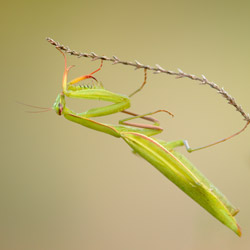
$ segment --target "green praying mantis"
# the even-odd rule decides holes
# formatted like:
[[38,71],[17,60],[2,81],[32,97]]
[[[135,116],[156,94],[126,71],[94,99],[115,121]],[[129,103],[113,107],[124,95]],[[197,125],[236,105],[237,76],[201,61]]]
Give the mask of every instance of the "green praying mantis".
[[[53,107],[58,115],[62,115],[68,120],[79,124],[88,128],[108,134],[118,138],[121,138],[132,148],[133,152],[142,157],[157,169],[184,192],[205,209],[213,216],[232,230],[239,236],[241,236],[241,230],[234,217],[239,210],[232,205],[229,201],[201,172],[184,156],[175,150],[176,147],[185,146],[189,152],[195,151],[190,148],[185,140],[167,142],[151,137],[162,132],[163,129],[159,126],[159,121],[150,116],[158,112],[165,112],[173,116],[168,110],[159,110],[142,115],[136,114],[126,110],[130,107],[130,97],[142,89],[146,82],[146,69],[145,72],[145,78],[142,86],[129,96],[114,93],[107,90],[93,77],[93,74],[100,70],[102,65],[96,70],[90,74],[79,77],[69,82],[67,80],[69,69],[74,66],[68,67],[65,54],[58,49],[64,55],[65,65],[62,84],[62,91],[57,97]],[[66,97],[72,98],[89,99],[97,99],[113,103],[105,107],[93,108],[81,113],[77,113],[73,111],[66,106]],[[119,125],[114,125],[97,122],[91,118],[105,116],[118,112],[122,112],[132,116],[119,121]],[[129,121],[136,118],[146,119],[154,123],[152,124],[136,124]],[[86,85],[78,85],[79,82],[88,78],[93,78],[97,83],[90,86]]]

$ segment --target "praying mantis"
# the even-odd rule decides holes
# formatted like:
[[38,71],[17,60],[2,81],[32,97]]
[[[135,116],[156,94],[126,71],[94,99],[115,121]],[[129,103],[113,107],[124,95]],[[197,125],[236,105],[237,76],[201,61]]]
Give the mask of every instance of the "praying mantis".
[[[159,110],[141,115],[139,115],[126,110],[130,107],[130,97],[139,91],[146,84],[146,70],[143,86],[129,96],[114,93],[105,89],[95,78],[93,74],[100,70],[102,65],[96,70],[90,74],[76,78],[68,83],[68,73],[72,66],[68,67],[65,54],[58,49],[64,55],[65,65],[62,84],[62,92],[58,95],[54,104],[53,108],[58,115],[62,115],[68,120],[94,130],[102,132],[124,140],[132,149],[134,153],[142,157],[152,165],[190,197],[217,219],[233,231],[239,236],[241,236],[241,230],[234,217],[239,210],[231,204],[227,198],[183,155],[175,150],[176,147],[185,146],[190,153],[192,151],[185,140],[180,140],[167,142],[151,137],[162,132],[163,129],[159,126],[159,121],[150,116],[158,112],[164,112],[173,116],[168,110]],[[101,100],[113,103],[105,107],[93,108],[81,113],[76,113],[66,106],[66,97],[70,98],[91,99]],[[91,118],[105,116],[119,112],[122,112],[132,116],[119,121],[119,125],[114,125],[97,122]],[[136,118],[146,119],[154,123],[152,125],[138,124],[129,121]],[[79,82],[89,78],[93,79],[98,83],[90,86],[86,85],[77,85]]]

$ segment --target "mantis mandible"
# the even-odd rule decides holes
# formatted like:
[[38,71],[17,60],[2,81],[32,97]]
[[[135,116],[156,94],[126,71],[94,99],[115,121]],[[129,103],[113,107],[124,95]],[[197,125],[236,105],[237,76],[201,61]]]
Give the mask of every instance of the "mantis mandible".
[[[114,93],[107,90],[99,83],[92,86],[85,85],[81,86],[76,84],[85,79],[90,78],[94,79],[93,74],[101,69],[102,63],[100,68],[90,74],[79,77],[69,82],[67,79],[68,73],[71,67],[67,67],[66,57],[63,52],[59,50],[63,54],[65,61],[65,66],[62,85],[63,91],[57,97],[53,107],[58,115],[63,115],[66,119],[84,126],[113,136],[118,138],[122,138],[132,149],[135,153],[139,155],[151,164],[189,196],[216,218],[232,230],[239,236],[241,235],[241,230],[234,217],[240,211],[232,205],[228,200],[200,171],[184,156],[175,150],[175,147],[186,146],[189,152],[192,151],[187,145],[186,141],[182,140],[167,142],[151,137],[162,132],[162,128],[160,128],[157,120],[147,116],[160,112],[172,113],[165,110],[159,110],[142,115],[139,115],[125,110],[130,107],[130,97],[123,95]],[[113,104],[103,107],[93,108],[81,113],[76,113],[67,107],[65,97],[87,99],[96,99],[111,102]],[[92,119],[94,117],[105,116],[119,112],[126,113],[133,116],[119,121],[119,125],[114,125],[98,122]],[[129,121],[136,118],[141,118],[154,122],[150,125],[132,123]],[[146,81],[146,71],[145,74],[145,79],[141,88],[129,96],[131,96],[136,93],[142,88]]]

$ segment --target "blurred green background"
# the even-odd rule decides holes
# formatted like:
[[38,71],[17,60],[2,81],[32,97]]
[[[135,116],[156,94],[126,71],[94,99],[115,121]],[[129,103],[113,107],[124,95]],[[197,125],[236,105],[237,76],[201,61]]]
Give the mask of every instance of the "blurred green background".
[[[60,90],[63,71],[63,59],[59,52],[44,39],[48,36],[75,50],[109,56],[115,55],[124,60],[135,60],[150,65],[159,64],[166,69],[175,70],[179,68],[188,73],[205,76],[223,87],[249,112],[250,108],[248,72],[250,68],[249,54],[250,50],[250,5],[249,1],[107,1],[93,0],[45,1],[6,1],[1,4],[1,80],[1,164],[0,249],[7,250],[103,250],[228,249],[249,249],[250,241],[250,158],[249,143],[250,129],[232,140],[208,149],[188,155],[195,164],[240,210],[237,219],[242,228],[243,236],[239,238],[194,202],[145,161],[135,156],[123,141],[69,122],[53,112],[35,114],[25,113],[29,108],[18,105],[17,101],[39,106],[51,107]],[[167,109],[175,114],[174,120],[163,114],[156,115],[165,129],[160,138],[167,140],[188,139],[192,147],[201,146],[230,135],[243,127],[244,123],[240,114],[212,89],[187,79],[176,79],[171,76],[149,72],[147,85],[143,91],[132,98],[133,112],[143,113],[160,109]],[[143,71],[106,62],[96,77],[110,90],[118,93],[129,94],[143,82]],[[98,67],[100,62],[68,56],[68,63],[78,65],[70,72],[70,78],[89,73]],[[105,104],[91,101],[71,101],[69,105],[78,111]],[[98,120],[115,123],[125,115],[118,114]]]

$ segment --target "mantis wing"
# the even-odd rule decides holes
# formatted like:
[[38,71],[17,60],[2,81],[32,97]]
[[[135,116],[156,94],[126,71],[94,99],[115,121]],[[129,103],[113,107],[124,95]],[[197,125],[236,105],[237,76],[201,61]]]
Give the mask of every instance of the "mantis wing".
[[139,133],[129,132],[120,133],[122,137],[134,151],[150,163],[171,181],[179,187],[183,191],[216,218],[232,230],[239,236],[241,236],[241,230],[234,217],[238,211],[216,187],[199,171],[196,168],[191,162],[182,155],[172,149],[170,151],[168,146],[167,148],[167,143],[159,142],[156,140]]

